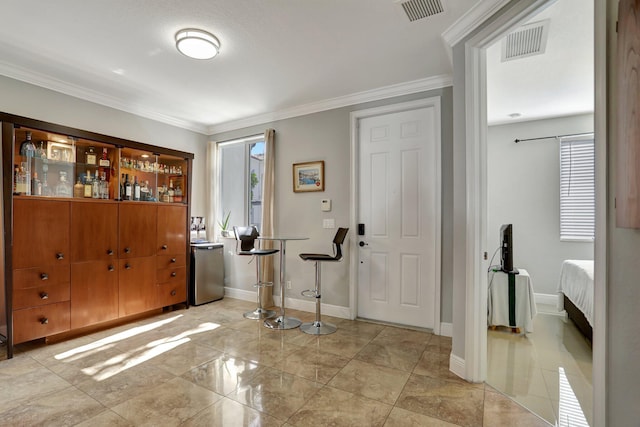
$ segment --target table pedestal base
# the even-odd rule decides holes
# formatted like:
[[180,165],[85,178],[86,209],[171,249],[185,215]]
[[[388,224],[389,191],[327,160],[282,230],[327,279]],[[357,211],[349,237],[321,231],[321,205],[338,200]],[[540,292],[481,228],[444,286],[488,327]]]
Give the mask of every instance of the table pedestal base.
[[305,333],[315,335],[321,335],[330,334],[336,332],[337,328],[334,324],[319,321],[315,321],[308,323],[303,323],[299,328]]
[[291,317],[280,316],[270,319],[265,320],[264,325],[265,326],[272,329],[282,329],[280,330],[288,329],[292,329],[300,326],[302,322],[299,319]]

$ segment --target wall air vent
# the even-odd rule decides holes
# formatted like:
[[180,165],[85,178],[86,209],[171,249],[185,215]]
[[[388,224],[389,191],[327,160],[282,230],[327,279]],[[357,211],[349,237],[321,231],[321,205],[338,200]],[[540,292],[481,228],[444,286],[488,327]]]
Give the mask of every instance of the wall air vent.
[[411,22],[427,17],[442,13],[444,10],[440,0],[396,0],[397,3],[400,3],[404,11]]
[[544,53],[546,48],[549,25],[549,20],[545,20],[524,25],[507,35],[502,42],[502,62],[508,61]]

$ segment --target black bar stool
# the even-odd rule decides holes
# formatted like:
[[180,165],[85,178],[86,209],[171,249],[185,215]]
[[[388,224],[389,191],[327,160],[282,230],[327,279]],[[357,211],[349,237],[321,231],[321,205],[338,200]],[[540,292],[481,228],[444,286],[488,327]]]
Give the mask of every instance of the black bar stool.
[[267,310],[262,307],[262,291],[264,287],[273,286],[273,282],[262,282],[261,277],[261,265],[260,258],[264,256],[270,256],[278,252],[278,249],[260,249],[255,247],[255,242],[259,234],[255,226],[234,226],[233,228],[236,239],[236,254],[243,256],[251,256],[255,258],[253,260],[256,264],[256,270],[257,280],[254,286],[258,289],[257,294],[257,303],[258,307],[253,311],[246,312],[242,315],[248,319],[263,319],[275,316],[276,312],[273,310]]
[[316,277],[315,282],[315,289],[302,291],[303,296],[316,299],[316,317],[314,321],[301,324],[300,329],[307,334],[321,335],[334,333],[338,329],[335,325],[321,321],[321,262],[339,262],[342,258],[342,254],[341,247],[348,232],[348,228],[339,228],[333,240],[334,248],[334,255],[306,253],[299,254],[300,258],[306,261],[314,261]]

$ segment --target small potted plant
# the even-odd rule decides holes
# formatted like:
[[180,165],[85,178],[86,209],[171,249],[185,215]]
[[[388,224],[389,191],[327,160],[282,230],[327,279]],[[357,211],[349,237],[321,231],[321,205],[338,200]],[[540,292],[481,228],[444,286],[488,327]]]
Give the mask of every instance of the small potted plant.
[[222,221],[218,221],[218,225],[220,226],[221,230],[221,236],[224,237],[230,237],[230,231],[228,228],[229,224],[230,214],[230,210],[225,216],[223,213],[223,219]]

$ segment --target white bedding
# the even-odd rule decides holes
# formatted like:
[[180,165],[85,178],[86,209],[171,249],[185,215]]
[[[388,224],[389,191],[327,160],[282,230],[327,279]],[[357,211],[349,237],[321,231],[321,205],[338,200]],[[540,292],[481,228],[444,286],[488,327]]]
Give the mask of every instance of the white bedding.
[[[562,265],[558,292],[567,296],[578,309],[583,313],[589,323],[593,328],[593,297],[594,293],[593,276],[593,260],[565,260]],[[559,298],[559,309],[564,310],[562,298]]]

